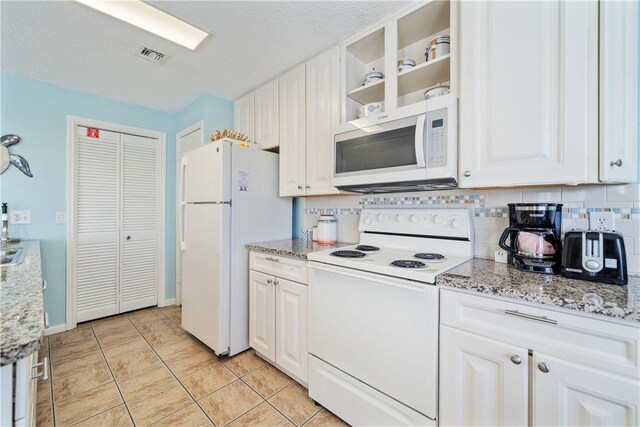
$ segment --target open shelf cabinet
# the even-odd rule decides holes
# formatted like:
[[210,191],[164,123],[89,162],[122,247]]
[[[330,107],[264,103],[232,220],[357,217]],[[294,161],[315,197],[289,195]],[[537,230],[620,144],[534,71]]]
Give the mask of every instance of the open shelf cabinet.
[[[427,62],[425,54],[430,41],[439,36],[452,36],[452,16],[455,16],[455,3],[448,0],[432,0],[415,5],[386,22],[345,43],[342,47],[342,65],[343,81],[342,90],[343,106],[342,123],[348,123],[358,119],[358,112],[363,105],[373,102],[385,102],[386,112],[390,112],[424,102],[424,92],[435,85],[444,84],[451,85],[452,75],[455,65],[455,41],[451,40],[452,52]],[[385,79],[363,86],[364,75],[374,69],[385,73]],[[406,57],[413,59],[416,63],[415,67],[399,72],[398,61]],[[389,114],[381,114],[379,120],[384,120]],[[415,108],[405,109],[414,112]],[[397,117],[396,113],[388,117]]]

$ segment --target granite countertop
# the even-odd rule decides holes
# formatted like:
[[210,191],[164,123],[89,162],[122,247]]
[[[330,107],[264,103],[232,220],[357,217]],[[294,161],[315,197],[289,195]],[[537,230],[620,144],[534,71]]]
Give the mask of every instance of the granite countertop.
[[41,268],[40,247],[39,241],[31,241],[26,240],[10,245],[7,248],[23,247],[26,252],[22,264],[0,267],[0,366],[11,364],[39,349],[43,341],[44,327],[44,314]]
[[483,259],[473,259],[437,277],[437,284],[441,286],[551,306],[603,316],[640,322],[640,277],[630,276],[628,285],[621,286],[566,278],[560,275],[545,275],[520,271],[513,266]]
[[285,240],[257,243],[251,243],[246,245],[247,248],[252,251],[260,252],[306,260],[309,253],[320,251],[325,249],[342,247],[352,245],[351,243],[339,243],[332,245],[320,244],[314,241],[311,247],[305,245],[301,239],[288,239],[290,240]]

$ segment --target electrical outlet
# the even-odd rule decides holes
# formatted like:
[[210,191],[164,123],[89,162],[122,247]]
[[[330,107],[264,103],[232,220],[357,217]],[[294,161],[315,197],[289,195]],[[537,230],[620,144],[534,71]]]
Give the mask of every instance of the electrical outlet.
[[495,251],[494,259],[496,263],[508,263],[508,256],[507,252],[501,249],[499,249]]
[[589,227],[591,230],[606,231],[611,231],[615,230],[614,212],[608,211],[606,212],[589,212]]
[[66,212],[56,212],[56,224],[66,224]]
[[31,224],[31,210],[11,210],[9,216],[9,223],[17,225],[24,224]]

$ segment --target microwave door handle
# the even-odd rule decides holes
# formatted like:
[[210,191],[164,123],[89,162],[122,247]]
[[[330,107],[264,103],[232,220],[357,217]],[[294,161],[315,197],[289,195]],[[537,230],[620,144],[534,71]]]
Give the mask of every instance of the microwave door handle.
[[415,137],[415,150],[417,165],[420,168],[426,168],[426,162],[424,146],[424,131],[427,114],[423,114],[417,117]]

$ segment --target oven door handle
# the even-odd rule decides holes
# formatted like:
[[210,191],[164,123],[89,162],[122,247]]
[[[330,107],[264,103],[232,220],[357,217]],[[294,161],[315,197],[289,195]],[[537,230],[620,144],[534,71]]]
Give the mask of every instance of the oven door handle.
[[415,134],[415,151],[416,157],[417,167],[422,168],[426,168],[426,162],[424,145],[424,131],[427,114],[422,114],[417,117],[416,129]]
[[345,269],[347,268],[336,266],[326,266],[323,264],[312,262],[308,262],[308,269],[312,269],[355,278],[377,283],[383,285],[397,288],[401,288],[406,290],[423,293],[430,287],[434,285],[426,283],[413,282],[406,280],[364,272],[357,270]]

